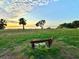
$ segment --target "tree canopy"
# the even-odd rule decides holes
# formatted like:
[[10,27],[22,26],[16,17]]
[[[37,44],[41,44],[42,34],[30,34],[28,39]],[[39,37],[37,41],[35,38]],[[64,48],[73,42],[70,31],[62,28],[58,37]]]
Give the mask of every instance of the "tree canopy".
[[36,23],[37,28],[39,26],[40,26],[42,30],[43,28],[43,27],[46,22],[45,20],[42,20]]
[[7,27],[6,20],[2,19],[1,19],[0,20],[0,29],[4,29],[5,27],[6,25]]

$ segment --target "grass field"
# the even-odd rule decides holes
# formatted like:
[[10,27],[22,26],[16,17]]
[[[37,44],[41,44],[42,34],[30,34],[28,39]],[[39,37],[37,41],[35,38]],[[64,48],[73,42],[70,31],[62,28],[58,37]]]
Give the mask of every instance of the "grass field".
[[[0,58],[4,57],[6,55],[10,54],[12,56],[16,56],[18,57],[13,59],[24,59],[22,58],[29,59],[79,59],[79,29],[55,29],[39,30],[33,30],[29,29],[31,30],[23,30],[25,31],[21,30],[0,30]],[[39,48],[34,50],[31,48],[30,41],[34,39],[43,39],[41,40],[46,39],[48,38],[55,38],[52,40],[54,40],[51,48],[49,49],[43,48]]]

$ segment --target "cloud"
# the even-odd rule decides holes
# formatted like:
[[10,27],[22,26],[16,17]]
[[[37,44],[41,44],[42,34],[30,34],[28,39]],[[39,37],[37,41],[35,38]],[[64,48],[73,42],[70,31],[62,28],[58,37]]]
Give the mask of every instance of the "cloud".
[[11,16],[11,14],[7,12],[4,8],[0,8],[0,18],[7,18]]
[[55,2],[60,1],[58,0],[52,0]]
[[[51,1],[49,0],[0,0],[0,18],[15,18],[23,15],[32,11],[33,8],[41,6],[46,5]],[[55,1],[57,0],[53,0]]]

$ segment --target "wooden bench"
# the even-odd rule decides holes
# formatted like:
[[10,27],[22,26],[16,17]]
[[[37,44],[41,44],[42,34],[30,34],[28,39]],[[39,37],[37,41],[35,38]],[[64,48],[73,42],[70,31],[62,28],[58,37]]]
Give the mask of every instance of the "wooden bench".
[[51,39],[48,39],[44,40],[34,40],[30,42],[32,46],[33,50],[35,48],[35,44],[43,43],[47,43],[45,44],[50,48],[52,44],[53,40]]

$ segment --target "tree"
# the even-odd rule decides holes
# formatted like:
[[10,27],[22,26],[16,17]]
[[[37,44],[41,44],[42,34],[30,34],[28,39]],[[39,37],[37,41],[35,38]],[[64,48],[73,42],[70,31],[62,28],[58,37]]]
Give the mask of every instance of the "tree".
[[42,30],[43,28],[43,27],[46,22],[45,20],[42,20],[36,23],[37,28],[39,26],[40,26]]
[[51,27],[47,27],[47,29],[53,29]]
[[74,28],[78,28],[79,26],[79,21],[77,20],[75,21],[73,21],[72,24],[74,27]]
[[60,24],[58,27],[58,28],[62,28],[66,27],[66,23],[62,23],[64,24]]
[[22,25],[23,25],[23,30],[26,28],[24,27],[26,24],[26,20],[24,18],[20,18],[19,20],[19,24]]
[[6,25],[7,27],[6,20],[2,19],[1,19],[0,22],[0,29],[4,29],[5,27]]

